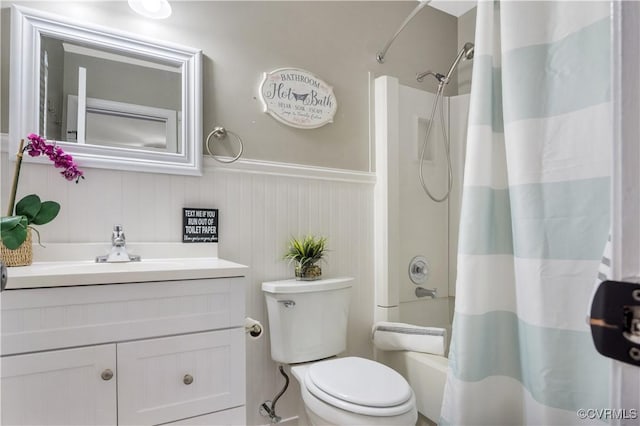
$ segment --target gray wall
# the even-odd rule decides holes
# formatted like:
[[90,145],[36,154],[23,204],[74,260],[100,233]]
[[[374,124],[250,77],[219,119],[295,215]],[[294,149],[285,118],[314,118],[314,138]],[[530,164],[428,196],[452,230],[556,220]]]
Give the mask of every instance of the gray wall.
[[64,53],[64,59],[65,74],[63,83],[64,89],[64,95],[73,94],[77,95],[78,89],[78,67],[82,66],[87,69],[87,97],[181,111],[181,73],[157,69],[105,59],[71,53]]
[[5,8],[5,4],[3,1],[0,16],[0,133],[7,133],[8,129],[9,81],[9,57],[10,41],[9,37],[10,31],[10,16],[9,9]]
[[[47,124],[46,135],[42,130],[38,133],[49,139],[58,140],[62,139],[63,99],[64,60],[64,50],[61,42],[43,36],[42,42],[41,57],[42,59],[46,50],[48,61],[48,88],[47,101],[41,94],[40,101],[40,109],[46,108],[47,120]],[[41,130],[44,126],[42,116],[41,115],[40,126]],[[45,78],[41,72],[41,86]]]
[[[414,79],[415,73],[426,69],[446,70],[457,51],[457,18],[429,7],[420,12],[395,41],[387,55],[385,64],[378,64],[374,56],[416,5],[416,1],[339,1],[246,2],[242,1],[199,2],[172,2],[173,15],[166,20],[154,21],[140,17],[130,10],[126,2],[55,2],[23,2],[25,6],[55,12],[73,19],[105,25],[202,49],[204,56],[204,135],[215,126],[222,125],[241,135],[245,142],[245,158],[358,170],[370,170],[370,165],[369,78],[387,74],[398,77],[403,84],[435,91],[435,84],[431,80],[420,85]],[[263,72],[286,66],[297,67],[311,71],[333,86],[339,107],[333,123],[314,130],[295,129],[279,123],[263,112],[256,92]],[[8,8],[2,9],[1,75],[2,79],[1,132],[7,132],[8,102]],[[455,94],[455,82],[451,82],[450,94]]]
[[[458,45],[459,47],[463,46],[465,42],[474,42],[475,40],[476,14],[477,8],[474,8],[458,18]],[[463,61],[459,64],[458,73],[458,94],[465,94],[470,93],[471,85],[472,67],[473,61]]]

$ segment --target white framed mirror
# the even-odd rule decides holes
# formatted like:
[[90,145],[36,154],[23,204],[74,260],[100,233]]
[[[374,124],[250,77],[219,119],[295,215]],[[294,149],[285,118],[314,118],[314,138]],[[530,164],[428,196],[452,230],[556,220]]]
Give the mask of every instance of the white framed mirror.
[[[193,175],[202,175],[202,52],[197,49],[151,39],[96,25],[73,21],[50,13],[14,5],[12,11],[9,136],[11,157],[15,158],[20,140],[34,132],[56,143],[73,156],[80,166],[148,172]],[[42,161],[38,158],[25,157],[25,161]]]

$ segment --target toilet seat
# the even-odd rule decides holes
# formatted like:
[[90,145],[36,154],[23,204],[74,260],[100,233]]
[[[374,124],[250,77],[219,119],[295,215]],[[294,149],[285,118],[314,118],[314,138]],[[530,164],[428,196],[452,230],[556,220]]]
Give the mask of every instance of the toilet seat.
[[310,366],[307,370],[304,379],[304,384],[306,388],[313,396],[330,405],[350,412],[368,416],[381,417],[396,416],[409,412],[415,408],[415,398],[413,392],[407,382],[399,373],[384,365],[367,359],[355,357],[347,357],[320,362]]

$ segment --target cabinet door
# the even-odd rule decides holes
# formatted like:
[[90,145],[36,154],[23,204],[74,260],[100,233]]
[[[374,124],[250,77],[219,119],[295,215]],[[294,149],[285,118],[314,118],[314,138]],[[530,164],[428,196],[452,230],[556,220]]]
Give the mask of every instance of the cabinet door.
[[245,375],[244,330],[240,328],[184,335],[118,344],[118,416],[119,424],[151,425],[170,422],[211,412],[244,405],[245,395]]
[[[116,396],[116,348],[114,344],[53,351],[1,357],[1,388],[0,401],[1,421],[2,425],[81,425],[116,424],[117,419]],[[112,370],[111,378],[106,370]]]

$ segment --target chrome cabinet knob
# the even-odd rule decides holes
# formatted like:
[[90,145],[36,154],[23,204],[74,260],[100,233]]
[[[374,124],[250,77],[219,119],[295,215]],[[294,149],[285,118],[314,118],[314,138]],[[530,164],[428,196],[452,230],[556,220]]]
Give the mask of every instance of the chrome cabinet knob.
[[189,385],[193,383],[194,379],[192,375],[188,374],[186,374],[183,379],[183,383],[186,385]]
[[112,379],[114,375],[113,371],[110,369],[105,369],[101,374],[101,378],[106,381],[108,381]]

